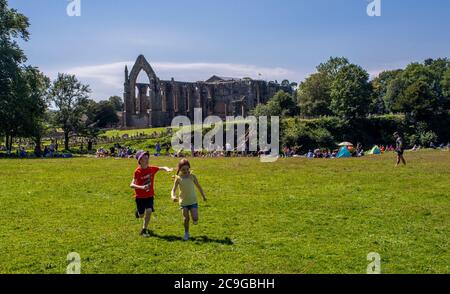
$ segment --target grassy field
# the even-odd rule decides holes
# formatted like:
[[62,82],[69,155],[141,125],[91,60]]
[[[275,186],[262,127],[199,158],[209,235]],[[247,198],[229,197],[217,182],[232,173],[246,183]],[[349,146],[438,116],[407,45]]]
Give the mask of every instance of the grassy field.
[[141,129],[121,130],[111,130],[107,131],[101,136],[110,138],[114,137],[121,137],[124,135],[133,136],[137,136],[141,134],[150,135],[156,132],[157,133],[161,133],[165,132],[167,128],[162,127],[164,128],[149,128]]
[[[371,251],[381,254],[382,273],[450,273],[449,241],[450,237],[450,152],[434,152],[406,153],[409,166],[394,169],[393,154],[359,159],[327,160],[282,159],[272,164],[262,164],[256,159],[192,159],[193,168],[209,198],[208,204],[200,203],[200,224],[192,229],[193,240],[186,242],[180,241],[183,234],[181,214],[176,204],[170,202],[171,174],[159,173],[156,182],[156,199],[157,218],[153,220],[151,227],[156,236],[147,239],[137,236],[142,223],[133,217],[134,203],[129,185],[136,164],[134,160],[80,158],[64,160],[0,160],[0,273],[65,273],[67,254],[74,251],[81,255],[83,273],[365,273],[368,263],[367,256]],[[176,159],[161,158],[153,160],[155,165],[176,166]]]

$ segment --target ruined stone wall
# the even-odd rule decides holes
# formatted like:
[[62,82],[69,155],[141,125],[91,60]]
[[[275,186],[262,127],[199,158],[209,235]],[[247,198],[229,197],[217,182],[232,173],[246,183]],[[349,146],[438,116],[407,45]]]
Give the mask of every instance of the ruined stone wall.
[[[277,91],[283,90],[292,94],[292,87],[284,87],[276,83],[257,80],[248,79],[209,83],[205,82],[179,82],[174,80],[166,81],[160,81],[154,73],[150,66],[143,56],[139,56],[133,69],[128,76],[128,69],[125,69],[124,102],[123,127],[128,128],[162,127],[170,125],[173,118],[179,115],[188,116],[192,121],[194,117],[194,108],[202,108],[203,116],[216,115],[223,119],[227,116],[245,116],[259,104],[267,102]],[[146,71],[149,78],[149,83],[136,83],[137,74],[142,70]]]

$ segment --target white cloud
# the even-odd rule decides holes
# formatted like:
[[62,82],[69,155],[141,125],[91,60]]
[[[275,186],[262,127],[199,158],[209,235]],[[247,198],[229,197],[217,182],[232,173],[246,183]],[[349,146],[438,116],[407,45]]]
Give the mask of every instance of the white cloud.
[[[294,81],[298,81],[304,78],[306,74],[279,67],[264,67],[252,65],[220,63],[182,63],[160,62],[150,62],[157,76],[163,80],[170,80],[173,76],[176,81],[199,81],[208,79],[210,76],[215,75],[240,78],[245,77],[250,77],[255,79],[272,80],[279,80],[288,79]],[[124,68],[126,64],[131,72],[134,61],[126,61],[107,64],[82,66],[57,70],[45,71],[53,80],[59,72],[74,74],[84,83],[90,84],[92,91],[92,98],[98,100],[114,95],[122,96],[123,92],[124,74]]]

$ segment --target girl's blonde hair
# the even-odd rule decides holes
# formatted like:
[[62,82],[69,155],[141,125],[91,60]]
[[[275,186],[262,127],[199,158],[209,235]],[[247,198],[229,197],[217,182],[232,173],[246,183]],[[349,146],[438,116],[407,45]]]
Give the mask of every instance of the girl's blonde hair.
[[177,170],[177,174],[178,176],[182,167],[187,166],[190,168],[191,168],[189,161],[186,159],[182,159],[178,164]]

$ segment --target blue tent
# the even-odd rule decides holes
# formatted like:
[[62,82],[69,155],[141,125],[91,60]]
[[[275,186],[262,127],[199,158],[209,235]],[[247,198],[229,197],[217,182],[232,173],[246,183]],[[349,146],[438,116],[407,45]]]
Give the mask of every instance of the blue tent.
[[341,147],[337,155],[337,158],[346,158],[351,157],[351,154],[347,147]]

